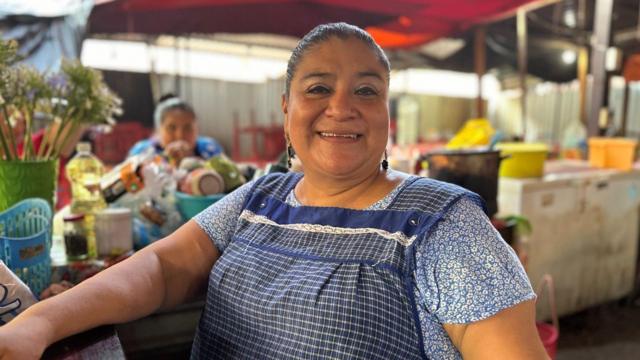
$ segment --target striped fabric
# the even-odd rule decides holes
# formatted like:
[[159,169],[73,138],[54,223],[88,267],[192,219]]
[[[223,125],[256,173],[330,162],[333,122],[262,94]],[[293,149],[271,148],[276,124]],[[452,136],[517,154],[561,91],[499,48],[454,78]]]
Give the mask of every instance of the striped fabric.
[[[216,244],[223,253],[210,274],[206,304],[193,345],[192,358],[249,359],[412,359],[425,358],[429,345],[423,342],[422,319],[416,301],[416,247],[450,207],[463,197],[481,204],[480,198],[456,186],[412,176],[387,208],[382,210],[354,210],[338,208],[292,207],[285,200],[301,176],[293,174],[275,174],[259,179],[249,192],[233,233]],[[209,233],[202,215],[195,220]]]

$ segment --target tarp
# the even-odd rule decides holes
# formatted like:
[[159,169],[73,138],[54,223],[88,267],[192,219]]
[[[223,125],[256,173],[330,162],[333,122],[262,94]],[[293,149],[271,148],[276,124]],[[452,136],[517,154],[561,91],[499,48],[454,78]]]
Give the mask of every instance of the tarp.
[[53,1],[31,0],[3,0],[0,4],[0,20],[12,16],[29,16],[41,18],[55,18],[62,17],[79,12],[88,5],[92,5],[94,1],[78,0],[59,0]]
[[437,38],[463,31],[476,24],[514,12],[520,6],[535,1],[531,0],[374,0],[353,1],[335,0],[158,0],[105,0],[96,5],[89,21],[89,33],[127,33],[183,35],[197,33],[270,33],[301,37],[316,25],[329,22],[344,21],[367,29],[383,47],[389,48],[414,46]]
[[65,0],[46,2],[35,0],[5,0],[0,6],[0,32],[3,39],[13,39],[18,41],[20,46],[19,52],[24,58],[23,62],[33,66],[39,70],[55,72],[59,69],[62,58],[78,58],[85,33],[86,22],[93,5],[93,0]]

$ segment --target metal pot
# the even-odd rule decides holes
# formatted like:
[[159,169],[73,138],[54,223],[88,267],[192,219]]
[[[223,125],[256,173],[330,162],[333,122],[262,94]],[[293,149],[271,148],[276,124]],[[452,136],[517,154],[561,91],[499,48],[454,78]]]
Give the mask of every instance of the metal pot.
[[498,150],[480,149],[468,149],[463,150],[443,150],[431,152],[425,155],[425,159],[428,163],[428,171],[429,177],[435,179],[455,184],[474,192],[481,196],[486,202],[489,217],[492,217],[497,211],[498,174],[499,170],[500,162],[503,158]]

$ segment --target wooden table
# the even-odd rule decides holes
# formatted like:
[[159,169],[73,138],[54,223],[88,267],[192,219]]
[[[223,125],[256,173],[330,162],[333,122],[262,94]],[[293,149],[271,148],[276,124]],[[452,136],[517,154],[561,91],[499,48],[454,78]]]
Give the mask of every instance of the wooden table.
[[43,355],[42,359],[58,360],[65,359],[99,360],[106,359],[125,359],[125,355],[114,326],[102,326],[64,339],[50,346]]

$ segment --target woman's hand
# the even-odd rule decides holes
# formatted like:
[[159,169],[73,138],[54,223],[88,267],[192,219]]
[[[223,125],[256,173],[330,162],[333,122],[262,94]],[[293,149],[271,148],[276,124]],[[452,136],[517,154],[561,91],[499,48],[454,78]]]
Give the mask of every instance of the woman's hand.
[[188,142],[182,140],[178,140],[170,143],[165,147],[165,153],[169,158],[171,162],[174,166],[178,166],[183,158],[193,155],[193,150]]
[[48,345],[46,341],[46,337],[43,333],[44,327],[36,324],[29,319],[22,319],[16,318],[16,320],[12,321],[5,325],[0,327],[0,360],[23,360],[39,359]]

